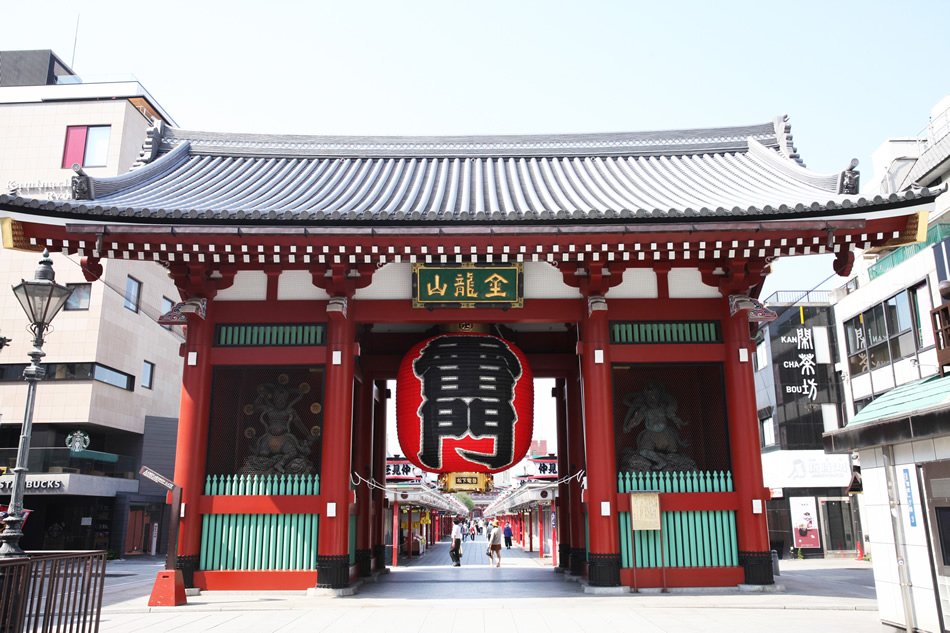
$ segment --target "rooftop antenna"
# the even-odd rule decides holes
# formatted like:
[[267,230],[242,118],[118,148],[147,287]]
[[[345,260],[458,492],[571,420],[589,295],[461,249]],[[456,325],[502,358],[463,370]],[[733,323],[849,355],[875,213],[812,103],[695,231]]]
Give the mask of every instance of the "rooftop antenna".
[[74,40],[71,59],[70,64],[70,69],[74,68],[75,56],[77,43],[80,18],[81,14],[77,13],[76,28],[75,26]]

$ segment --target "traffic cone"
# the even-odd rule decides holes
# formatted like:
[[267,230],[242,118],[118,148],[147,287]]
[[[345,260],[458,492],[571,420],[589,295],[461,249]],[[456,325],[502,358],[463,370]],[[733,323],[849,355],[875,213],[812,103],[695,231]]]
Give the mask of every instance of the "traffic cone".
[[864,554],[862,546],[860,542],[858,542],[856,546],[857,556],[856,555],[856,560],[863,560],[864,558]]

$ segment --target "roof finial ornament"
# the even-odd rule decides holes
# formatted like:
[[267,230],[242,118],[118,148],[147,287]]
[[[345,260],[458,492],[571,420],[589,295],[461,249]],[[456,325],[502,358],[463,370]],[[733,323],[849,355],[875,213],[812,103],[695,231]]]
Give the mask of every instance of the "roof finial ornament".
[[859,179],[860,173],[856,168],[859,163],[858,158],[853,158],[849,165],[841,174],[839,182],[839,193],[844,194],[857,194],[859,187]]
[[153,161],[157,156],[162,143],[164,122],[160,119],[156,118],[152,120],[152,126],[146,130],[146,139],[136,160],[130,168],[130,171],[149,163]]
[[79,164],[73,164],[72,169],[76,174],[71,181],[71,191],[73,200],[89,200],[93,199],[92,185],[90,177],[87,175]]

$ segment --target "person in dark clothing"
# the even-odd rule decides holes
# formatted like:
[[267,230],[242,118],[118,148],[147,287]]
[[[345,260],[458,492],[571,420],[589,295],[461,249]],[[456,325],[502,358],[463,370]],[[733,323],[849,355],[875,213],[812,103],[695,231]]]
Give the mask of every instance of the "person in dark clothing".
[[506,523],[503,532],[504,540],[506,549],[511,549],[513,532],[510,523]]

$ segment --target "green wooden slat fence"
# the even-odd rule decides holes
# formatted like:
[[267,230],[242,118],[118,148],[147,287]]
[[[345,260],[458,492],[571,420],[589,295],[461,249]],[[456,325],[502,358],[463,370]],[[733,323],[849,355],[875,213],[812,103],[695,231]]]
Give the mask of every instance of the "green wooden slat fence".
[[716,321],[625,321],[621,322],[611,322],[611,344],[680,344],[703,343],[718,343],[722,342],[720,322]]
[[[203,570],[315,570],[319,529],[319,514],[207,514],[202,516],[202,534],[199,566]],[[204,493],[210,496],[246,496],[253,495],[284,496],[319,495],[319,475],[280,475],[213,475],[206,478]]]
[[216,325],[215,345],[219,347],[278,346],[316,346],[325,345],[325,326],[321,324],[255,324],[251,325],[231,324]]
[[[738,551],[734,511],[717,510],[713,511],[665,511],[661,513],[662,531],[644,530],[631,531],[630,512],[619,512],[619,523],[622,567],[654,568],[663,565],[661,546],[665,548],[666,567],[713,567],[738,565]],[[655,491],[662,493],[733,492],[732,475],[727,471],[706,472],[622,473],[618,474],[618,492]]]

